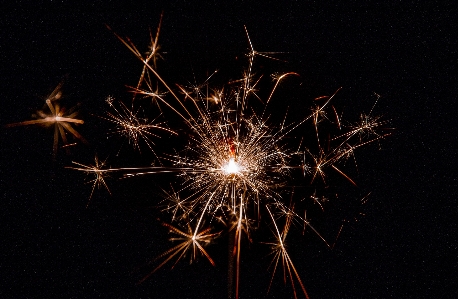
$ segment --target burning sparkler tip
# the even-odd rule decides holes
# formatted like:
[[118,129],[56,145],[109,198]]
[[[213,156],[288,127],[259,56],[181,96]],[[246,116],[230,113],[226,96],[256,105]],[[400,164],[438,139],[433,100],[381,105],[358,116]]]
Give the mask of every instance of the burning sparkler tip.
[[242,169],[242,167],[236,162],[234,158],[230,158],[228,162],[224,165],[222,169],[223,169],[224,173],[229,174],[239,174]]

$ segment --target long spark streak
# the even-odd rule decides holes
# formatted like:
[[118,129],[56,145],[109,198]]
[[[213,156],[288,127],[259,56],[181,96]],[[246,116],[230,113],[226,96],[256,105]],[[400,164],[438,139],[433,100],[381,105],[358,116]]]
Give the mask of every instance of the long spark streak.
[[297,296],[295,288],[294,281],[292,273],[293,272],[303,292],[307,299],[309,299],[309,297],[297,271],[287,251],[284,243],[288,232],[290,228],[292,219],[292,213],[288,213],[286,216],[286,220],[284,228],[281,234],[279,230],[276,222],[271,211],[267,205],[267,210],[271,218],[274,225],[277,236],[277,243],[267,243],[274,246],[275,255],[273,260],[275,263],[271,281],[269,286],[269,290],[270,289],[277,267],[279,260],[281,260],[284,268],[284,281],[286,284],[286,274],[288,273],[293,290],[295,299],[297,299]]

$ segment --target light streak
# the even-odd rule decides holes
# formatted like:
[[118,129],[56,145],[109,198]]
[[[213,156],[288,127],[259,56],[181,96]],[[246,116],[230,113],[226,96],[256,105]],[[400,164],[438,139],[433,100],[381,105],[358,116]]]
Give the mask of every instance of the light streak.
[[286,218],[284,227],[281,233],[278,227],[277,222],[274,217],[268,206],[267,205],[267,210],[272,220],[272,222],[275,228],[277,242],[271,243],[266,243],[272,245],[272,252],[274,255],[273,261],[274,265],[272,277],[271,281],[269,285],[269,291],[273,280],[280,260],[283,267],[284,274],[283,279],[285,284],[286,284],[288,276],[294,293],[294,298],[297,298],[297,294],[295,285],[294,278],[295,277],[301,288],[306,298],[309,299],[309,296],[295,267],[286,249],[285,240],[291,225],[292,220],[295,215],[291,212],[286,214]]

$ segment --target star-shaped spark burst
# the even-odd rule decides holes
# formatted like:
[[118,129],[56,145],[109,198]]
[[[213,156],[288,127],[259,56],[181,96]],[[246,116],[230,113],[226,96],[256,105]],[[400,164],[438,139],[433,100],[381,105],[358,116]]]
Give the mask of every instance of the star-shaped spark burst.
[[169,240],[173,242],[177,241],[181,243],[166,251],[155,259],[155,261],[165,258],[157,267],[142,279],[138,282],[141,283],[150,277],[154,273],[175,257],[178,256],[172,268],[189,252],[191,252],[190,264],[197,258],[198,254],[199,253],[206,257],[210,263],[214,266],[215,264],[213,260],[203,247],[209,243],[221,233],[210,233],[211,227],[201,230],[197,227],[193,230],[189,224],[187,224],[187,232],[167,223],[162,223],[163,226],[167,227],[174,236]]
[[109,188],[105,181],[105,177],[106,177],[108,172],[112,170],[108,169],[103,169],[104,165],[105,167],[106,160],[100,162],[97,156],[95,156],[94,165],[86,165],[73,161],[72,163],[79,167],[66,167],[68,168],[84,172],[88,175],[93,174],[94,178],[87,182],[93,184],[89,199],[86,207],[88,207],[91,201],[94,191],[96,187],[100,189],[103,186],[108,192],[111,195],[110,189]]
[[[157,61],[159,58],[163,59],[160,51],[161,47],[158,42],[162,22],[163,14],[161,14],[155,37],[154,38],[151,29],[150,32],[150,43],[145,58],[143,55],[129,38],[125,39],[118,35],[117,33],[113,32],[123,44],[127,47],[138,57],[144,62],[144,64],[137,86],[133,89],[134,93],[133,100],[135,100],[137,94],[142,92],[136,92],[141,90],[142,85],[145,84],[149,90],[152,90],[152,78],[149,69],[153,68],[157,70]],[[149,93],[149,95],[153,95],[161,96],[158,92],[154,93]],[[112,31],[110,26],[106,25],[109,30]]]
[[134,148],[140,151],[140,147],[139,143],[142,139],[153,153],[154,153],[153,147],[154,143],[152,139],[160,137],[153,131],[158,130],[166,131],[172,134],[176,134],[175,132],[165,127],[163,122],[156,122],[157,118],[152,120],[145,118],[139,116],[139,111],[133,111],[133,108],[129,109],[124,103],[120,102],[120,108],[117,108],[112,97],[108,97],[106,101],[110,107],[115,112],[107,112],[107,116],[101,118],[115,124],[116,125],[112,132],[113,133],[123,136],[132,144]]
[[58,102],[62,96],[62,90],[61,92],[62,83],[59,83],[50,95],[45,99],[45,107],[41,110],[37,110],[35,117],[38,119],[14,123],[5,126],[9,127],[31,125],[40,125],[46,127],[50,127],[54,126],[54,131],[53,154],[55,158],[58,149],[59,135],[64,145],[62,147],[67,147],[73,145],[68,143],[67,133],[84,142],[86,141],[75,129],[72,125],[79,125],[84,123],[84,121],[77,118],[78,112],[73,108],[68,110],[64,107],[61,107]]

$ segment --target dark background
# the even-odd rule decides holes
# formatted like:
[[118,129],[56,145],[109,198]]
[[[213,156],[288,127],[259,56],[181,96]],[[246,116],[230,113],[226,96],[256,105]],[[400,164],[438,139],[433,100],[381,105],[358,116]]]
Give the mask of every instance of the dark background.
[[[162,216],[152,207],[157,203],[159,178],[142,177],[129,184],[124,180],[108,179],[113,196],[108,196],[105,190],[95,191],[90,207],[85,209],[91,186],[83,184],[84,175],[64,168],[74,160],[90,164],[96,151],[102,159],[109,156],[111,166],[121,166],[128,162],[144,165],[149,159],[123,147],[119,158],[114,157],[119,146],[106,138],[107,125],[90,114],[103,114],[105,96],[128,97],[125,85],[135,85],[142,65],[106,28],[106,23],[122,36],[128,36],[143,50],[147,46],[150,28],[155,32],[160,15],[164,11],[160,42],[165,54],[158,67],[168,83],[203,82],[207,73],[219,68],[224,76],[240,76],[248,47],[243,25],[247,26],[255,48],[261,51],[277,51],[289,63],[261,60],[266,70],[295,71],[302,76],[282,91],[291,96],[291,102],[308,112],[314,96],[333,93],[339,86],[344,87],[335,104],[350,116],[371,109],[374,100],[373,91],[382,96],[374,111],[390,120],[395,133],[382,142],[358,152],[358,190],[343,186],[355,194],[373,191],[360,221],[345,227],[334,249],[330,250],[311,234],[304,236],[293,229],[289,236],[289,251],[311,298],[457,298],[457,243],[456,108],[457,82],[456,5],[435,1],[367,1],[363,3],[323,4],[319,1],[281,1],[259,4],[243,1],[227,4],[209,1],[205,4],[181,1],[120,4],[116,1],[95,1],[87,5],[72,5],[54,1],[32,4],[19,1],[10,7],[3,6],[0,20],[1,98],[0,121],[3,125],[28,119],[43,103],[42,99],[65,77],[64,92],[66,103],[78,104],[86,124],[78,129],[91,144],[72,147],[70,156],[61,151],[52,159],[52,132],[39,127],[1,128],[1,223],[0,296],[5,298],[224,298],[227,293],[227,240],[222,238],[208,249],[218,265],[212,268],[204,258],[189,266],[185,259],[173,270],[166,266],[141,285],[135,283],[148,271],[147,262],[171,246],[165,229],[156,218]],[[255,243],[243,247],[240,298],[265,298],[270,276],[267,270],[270,258],[264,244]],[[278,272],[270,294],[271,298],[292,298],[291,286],[283,286]],[[323,222],[321,228],[330,235],[334,232]]]

